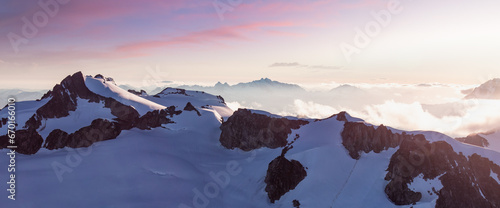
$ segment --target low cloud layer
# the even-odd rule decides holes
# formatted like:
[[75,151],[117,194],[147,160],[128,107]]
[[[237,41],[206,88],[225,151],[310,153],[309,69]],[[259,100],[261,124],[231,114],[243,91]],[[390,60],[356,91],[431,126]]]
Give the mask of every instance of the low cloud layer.
[[[465,136],[472,133],[485,132],[500,128],[500,100],[463,99],[464,95],[459,90],[470,86],[459,87],[450,85],[435,84],[419,85],[400,85],[396,84],[386,85],[368,85],[342,85],[331,90],[318,92],[307,91],[303,94],[290,92],[289,94],[272,95],[268,93],[261,93],[257,96],[249,96],[250,92],[246,94],[247,101],[240,97],[232,96],[226,92],[229,100],[234,98],[238,100],[239,107],[257,108],[281,115],[314,118],[325,118],[341,111],[346,111],[353,116],[377,125],[382,124],[404,130],[425,130],[441,132],[454,137]],[[259,102],[259,106],[251,105],[252,102]]]
[[335,108],[328,105],[324,105],[309,101],[295,100],[294,103],[287,106],[285,111],[280,112],[281,115],[292,115],[300,117],[321,118],[325,118],[341,111],[346,111],[353,116],[364,119],[366,122],[378,125],[382,124],[404,130],[415,130],[436,131],[444,133],[453,137],[460,137],[468,135],[472,133],[486,132],[500,128],[500,110],[499,112],[500,101],[496,100],[465,100],[452,103],[438,105],[436,110],[441,110],[443,113],[452,108],[461,113],[442,116],[437,116],[428,110],[420,102],[406,103],[397,102],[390,100],[386,101],[382,104],[367,105],[362,110],[354,110],[347,107]]

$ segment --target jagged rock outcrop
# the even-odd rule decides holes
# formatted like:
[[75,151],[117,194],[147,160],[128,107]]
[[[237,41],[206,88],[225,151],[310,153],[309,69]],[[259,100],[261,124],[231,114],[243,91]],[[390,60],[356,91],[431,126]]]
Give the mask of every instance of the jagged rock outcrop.
[[113,119],[118,122],[125,131],[134,127],[133,125],[136,120],[139,119],[140,114],[136,111],[133,107],[125,105],[111,98],[105,98],[104,100],[106,108],[110,108],[111,112],[111,114],[117,117]]
[[500,173],[500,167],[488,159],[475,154],[468,157],[454,151],[451,145],[443,141],[431,142],[427,141],[423,135],[417,135],[411,139],[404,139],[398,150],[391,158],[386,177],[386,180],[390,181],[386,187],[385,191],[390,200],[399,205],[406,205],[413,204],[419,201],[422,193],[414,192],[407,187],[417,176],[421,175],[425,179],[434,179],[438,177],[444,187],[436,193],[439,197],[436,203],[436,207],[500,207],[500,185],[494,179],[490,177],[490,172]]
[[290,161],[283,156],[285,155],[281,155],[269,163],[267,173],[265,180],[266,186],[265,190],[268,194],[269,200],[273,203],[281,198],[287,192],[294,189],[307,175],[307,173],[301,163],[295,160]]
[[273,148],[284,147],[287,143],[287,138],[293,129],[298,129],[302,125],[308,124],[310,122],[303,120],[291,120],[284,118],[273,118],[266,115],[253,113],[249,110],[245,109],[239,109],[219,127],[222,131],[219,139],[222,145],[227,148],[230,149],[238,148],[247,151],[264,147]]
[[471,134],[466,137],[456,138],[456,140],[461,142],[465,143],[482,147],[488,147],[489,145],[489,144],[488,140],[487,140],[479,135],[480,134]]
[[322,119],[316,119],[315,122],[320,121],[331,119],[331,118],[336,117],[336,120],[341,121],[348,122],[347,117],[347,112],[343,111],[336,114],[335,114],[326,118]]
[[162,94],[166,95],[171,94],[177,94],[182,95],[189,96],[186,92],[186,90],[185,89],[175,88],[167,87],[169,88],[166,88],[161,92],[156,95]]
[[16,130],[15,134],[16,136],[14,140],[15,142],[14,144],[10,144],[9,141],[9,137],[6,135],[0,136],[0,149],[7,148],[7,146],[17,146],[16,151],[18,153],[29,155],[34,154],[39,151],[40,148],[42,147],[43,139],[38,132],[29,130]]
[[0,128],[2,128],[2,126],[7,124],[8,119],[7,118],[4,118],[0,119]]
[[122,129],[119,123],[110,121],[103,119],[97,119],[92,121],[91,125],[82,128],[71,134],[58,129],[53,130],[48,136],[43,147],[50,150],[68,147],[74,148],[87,147],[97,142],[107,140],[114,139],[121,133]]
[[73,133],[69,135],[66,146],[72,148],[87,147],[91,145],[96,142],[101,141],[113,139],[117,137],[122,131],[120,124],[116,122],[112,122],[104,119],[97,119],[92,122],[90,126],[84,127]]
[[382,151],[387,149],[396,147],[400,144],[402,140],[411,138],[412,136],[406,134],[406,133],[401,134],[391,133],[393,132],[382,125],[376,128],[372,126],[368,126],[363,123],[355,122],[346,122],[344,125],[344,129],[341,134],[342,138],[342,143],[347,150],[349,151],[349,155],[354,159],[359,159],[361,152],[369,153],[371,151],[378,153]]
[[218,100],[219,99],[221,103],[226,104],[224,98],[222,96],[218,95],[216,96]]
[[[293,144],[301,137],[297,134],[296,134],[294,139],[287,144],[282,150],[280,156],[271,161],[268,167],[267,174],[265,180],[266,186],[265,190],[268,194],[268,197],[272,203],[280,199],[283,195],[296,187],[307,175],[307,173],[302,164],[298,161],[294,160],[290,161],[285,158],[286,153],[293,148]],[[295,207],[298,207],[300,204],[296,199],[293,203]]]
[[140,129],[149,129],[159,127],[163,124],[174,123],[167,117],[173,117],[173,115],[178,115],[183,112],[179,110],[175,110],[175,106],[171,106],[166,109],[151,111],[147,113],[143,116],[136,120],[134,126]]
[[145,96],[149,94],[145,93],[147,92],[141,89],[140,92],[132,89],[130,89],[127,91],[138,96]]
[[43,147],[50,150],[58,149],[66,147],[67,144],[69,140],[69,134],[66,132],[59,129],[56,129],[51,132],[50,133],[45,140]]
[[200,115],[201,117],[201,113],[190,103],[192,102],[188,102],[184,108],[183,110],[190,111],[195,111],[199,117]]

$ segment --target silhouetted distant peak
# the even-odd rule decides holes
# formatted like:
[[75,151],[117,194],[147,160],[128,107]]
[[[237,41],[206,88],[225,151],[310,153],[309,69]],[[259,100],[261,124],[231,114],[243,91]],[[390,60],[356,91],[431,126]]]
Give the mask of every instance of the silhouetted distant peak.
[[242,88],[257,88],[274,89],[281,90],[279,89],[283,89],[304,90],[298,85],[294,84],[290,84],[272,80],[268,78],[262,78],[260,79],[245,83],[239,83],[235,85],[233,85],[233,87]]
[[221,83],[220,81],[216,83],[214,87],[219,88],[221,88],[230,87],[230,86],[227,82],[223,83]]

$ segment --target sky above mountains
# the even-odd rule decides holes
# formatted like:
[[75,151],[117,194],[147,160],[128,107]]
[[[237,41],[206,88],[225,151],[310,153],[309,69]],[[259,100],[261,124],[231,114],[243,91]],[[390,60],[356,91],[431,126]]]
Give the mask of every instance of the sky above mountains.
[[5,0],[0,8],[0,88],[49,88],[67,75],[79,70],[89,74],[105,73],[125,83],[138,84],[156,80],[171,80],[195,83],[214,83],[218,81],[241,82],[265,77],[290,83],[426,83],[433,82],[467,84],[477,84],[500,75],[497,58],[500,53],[500,29],[498,25],[500,2],[491,0],[477,2],[461,0],[457,1],[446,0],[437,2],[428,0],[417,1],[339,0],[323,1],[288,0],[266,1],[247,0],[185,1],[150,1],[142,2],[125,0],[99,1],[95,0],[83,1],[53,0],[23,1]]

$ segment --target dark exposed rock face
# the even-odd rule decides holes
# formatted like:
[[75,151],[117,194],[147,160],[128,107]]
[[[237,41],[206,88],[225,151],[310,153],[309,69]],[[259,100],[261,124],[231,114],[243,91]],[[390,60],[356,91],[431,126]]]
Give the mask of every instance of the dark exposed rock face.
[[129,92],[136,95],[140,96],[147,95],[146,91],[142,90],[141,89],[139,93],[138,91],[131,89],[129,89],[128,92]]
[[287,192],[294,189],[307,175],[307,173],[301,163],[295,160],[290,161],[282,155],[280,155],[269,164],[265,181],[267,185],[265,189],[271,202],[273,203],[281,198]]
[[224,98],[222,96],[218,95],[216,96],[220,101],[221,103],[226,104]]
[[69,138],[68,140],[69,134],[59,129],[55,129],[48,135],[46,139],[43,147],[48,149],[50,150],[62,148],[66,146],[68,142]]
[[174,106],[171,106],[166,109],[152,111],[147,113],[136,121],[134,127],[136,127],[140,129],[149,129],[159,127],[163,124],[173,123],[168,117],[173,117],[173,115],[178,115],[183,112],[181,111],[177,111]]
[[184,108],[183,110],[190,111],[195,111],[199,117],[200,115],[201,117],[201,114],[189,101]]
[[341,111],[343,112],[340,112],[324,119],[317,119],[314,121],[321,121],[330,119],[334,117],[336,117],[336,120],[341,121],[348,122],[347,117],[347,113],[345,111]]
[[8,119],[7,118],[4,118],[0,119],[0,128],[2,128],[2,126],[7,124]]
[[302,125],[308,124],[308,121],[300,120],[291,120],[284,118],[272,118],[265,115],[253,113],[246,109],[239,109],[223,123],[220,128],[222,131],[219,140],[223,146],[229,149],[239,148],[245,151],[256,149],[263,147],[273,148],[284,147],[287,143],[287,138],[293,129],[298,129]]
[[51,132],[46,139],[44,147],[51,150],[56,149],[67,147],[76,148],[87,147],[97,142],[116,138],[120,134],[122,130],[120,124],[116,122],[113,122],[102,119],[97,119],[92,121],[91,125],[84,127],[73,133],[69,134],[59,129],[56,129]]
[[140,114],[136,111],[133,107],[125,105],[111,98],[106,98],[104,99],[105,105],[105,107],[110,108],[111,112],[111,114],[117,117],[117,118],[113,119],[118,122],[122,127],[122,129],[127,130],[134,127],[133,125],[136,120],[139,119]]
[[340,121],[348,122],[346,114],[348,114],[344,111],[341,112],[336,115],[338,117],[336,118],[339,122]]
[[472,134],[465,137],[457,138],[455,139],[461,142],[478,146],[483,147],[487,147],[489,146],[489,142],[484,138],[477,134]]
[[38,133],[39,132],[28,130],[16,130],[16,135],[14,144],[9,144],[9,139],[8,135],[0,136],[0,147],[1,149],[6,148],[10,145],[17,146],[16,151],[17,152],[23,154],[29,155],[34,154],[42,147],[43,139]]
[[[444,187],[436,193],[439,197],[435,207],[500,207],[500,185],[490,175],[491,171],[496,173],[500,173],[500,167],[489,160],[476,154],[467,157],[460,153],[456,153],[448,143],[441,141],[430,143],[422,135],[418,135],[413,138],[404,140],[397,151],[391,158],[386,177],[386,180],[390,181],[385,190],[388,197],[397,205],[405,205],[412,204],[420,200],[421,193],[411,191],[408,187],[415,177],[422,175],[424,179],[434,179],[438,177]],[[486,197],[482,198],[481,192]]]
[[293,200],[293,207],[298,208],[300,208],[300,202],[297,200]]
[[[97,142],[116,138],[120,134],[122,130],[125,130],[120,122],[101,119],[97,119],[92,121],[91,125],[84,127],[73,133],[69,134],[59,129],[56,129],[51,132],[46,139],[44,147],[51,150],[67,147],[76,148],[83,147],[87,147]],[[183,111],[176,111],[174,106],[165,109],[148,112],[143,116],[128,122],[125,124],[141,129],[149,129],[158,127],[164,124],[173,123],[168,117],[179,114]]]
[[164,95],[171,94],[178,94],[182,95],[189,96],[186,92],[186,90],[184,89],[177,88],[173,88],[167,87],[169,88],[166,88],[161,92],[156,95],[162,94],[166,94]]
[[87,147],[91,145],[96,142],[101,141],[113,139],[117,137],[121,133],[121,129],[120,124],[116,122],[112,122],[102,119],[97,119],[92,122],[90,126],[84,127],[77,131],[69,135],[68,142],[66,146],[74,148]]
[[[301,137],[297,134],[296,134],[294,139],[287,144],[282,150],[280,156],[271,161],[268,167],[267,174],[265,180],[266,186],[265,190],[268,194],[269,199],[273,203],[281,198],[287,192],[294,189],[307,175],[307,173],[302,165],[299,161],[294,160],[290,161],[285,158],[286,153],[293,148],[293,144]],[[296,208],[301,204],[295,199],[293,203]]]
[[385,126],[381,125],[376,129],[372,126],[368,126],[362,123],[354,122],[346,122],[344,126],[344,130],[341,134],[342,138],[342,142],[345,148],[349,151],[349,155],[354,159],[360,159],[360,152],[368,153],[371,151],[378,153],[389,148],[393,148],[398,146],[402,140],[411,138],[411,136],[404,133],[402,134],[396,134],[389,130]]

